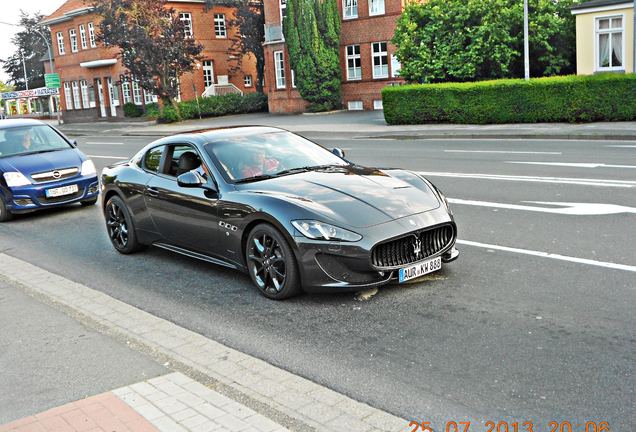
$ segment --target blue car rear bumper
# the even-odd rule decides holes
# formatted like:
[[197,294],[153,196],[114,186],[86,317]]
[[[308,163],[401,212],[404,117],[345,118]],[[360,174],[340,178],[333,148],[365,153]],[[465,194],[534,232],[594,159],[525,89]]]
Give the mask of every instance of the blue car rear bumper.
[[[99,194],[99,182],[96,175],[91,176],[77,177],[48,183],[38,184],[34,184],[26,186],[10,188],[10,192],[9,196],[5,198],[8,210],[13,213],[22,213],[89,200],[97,198]],[[72,194],[51,198],[46,197],[46,190],[73,185],[78,185],[78,191]]]

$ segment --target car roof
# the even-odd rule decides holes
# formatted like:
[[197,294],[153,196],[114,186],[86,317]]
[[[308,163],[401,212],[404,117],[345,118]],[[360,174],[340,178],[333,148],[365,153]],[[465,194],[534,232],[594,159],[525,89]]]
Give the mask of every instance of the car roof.
[[36,126],[45,125],[47,124],[39,120],[29,119],[7,119],[3,120],[0,120],[0,130],[9,128],[25,126]]

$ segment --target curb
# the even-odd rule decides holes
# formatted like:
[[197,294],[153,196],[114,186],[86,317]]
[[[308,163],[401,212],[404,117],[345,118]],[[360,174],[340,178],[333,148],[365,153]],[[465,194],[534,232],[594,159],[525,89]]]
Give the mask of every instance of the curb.
[[53,305],[86,324],[127,344],[133,349],[143,351],[171,368],[207,385],[220,393],[244,404],[293,431],[314,431],[339,432],[343,430],[374,432],[400,432],[411,430],[408,421],[362,403],[254,357],[247,355],[113,298],[101,292],[67,279],[9,255],[0,252],[0,277],[19,286],[33,296]]

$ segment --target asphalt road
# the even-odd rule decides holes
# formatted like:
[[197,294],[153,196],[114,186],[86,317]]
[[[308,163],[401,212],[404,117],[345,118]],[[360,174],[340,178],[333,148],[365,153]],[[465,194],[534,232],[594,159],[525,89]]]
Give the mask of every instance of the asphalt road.
[[[633,431],[636,424],[636,167],[636,142],[412,140],[359,139],[321,133],[317,140],[327,147],[344,147],[348,158],[360,164],[403,167],[424,172],[451,198],[462,242],[460,259],[420,284],[387,287],[369,301],[357,302],[351,294],[304,296],[285,302],[270,302],[256,293],[247,276],[156,249],[132,256],[119,256],[109,244],[98,207],[86,209],[75,207],[19,217],[14,222],[0,226],[0,250],[71,278],[149,312],[402,417],[419,421],[428,420],[442,432],[447,421],[535,421],[535,431],[546,431],[549,421],[570,421],[575,427],[587,421],[608,421],[612,431]],[[99,168],[132,155],[153,138],[101,136],[79,138],[80,148],[92,156]]]

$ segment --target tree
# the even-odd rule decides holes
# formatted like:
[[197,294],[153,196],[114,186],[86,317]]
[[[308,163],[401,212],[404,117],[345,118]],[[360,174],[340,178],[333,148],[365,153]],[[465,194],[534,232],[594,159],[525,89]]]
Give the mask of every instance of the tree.
[[185,26],[174,9],[167,7],[165,0],[108,0],[110,1],[94,1],[95,12],[102,18],[99,28],[98,40],[107,46],[119,47],[119,56],[123,64],[142,88],[159,96],[165,105],[173,104],[179,93],[179,77],[186,72],[191,72],[198,60],[203,47],[185,34]]
[[294,70],[296,85],[301,96],[310,103],[309,110],[314,111],[325,111],[339,108],[341,104],[341,72],[339,55],[340,43],[340,19],[336,0],[287,0],[287,15],[284,20],[283,29],[290,60],[290,66]]
[[[402,64],[401,75],[409,82],[465,81],[523,76],[523,0],[431,0],[425,3],[414,3],[407,6],[398,23],[392,43],[397,47],[396,55]],[[530,0],[530,41],[531,75],[536,76],[575,73],[575,29],[574,18],[570,13],[570,7],[579,0]]]
[[256,61],[256,68],[257,72],[256,87],[257,91],[262,92],[264,79],[265,58],[263,46],[264,38],[264,9],[263,0],[206,0],[206,11],[217,5],[235,8],[235,13],[234,18],[229,21],[229,26],[239,30],[232,37],[232,43],[229,54],[230,58],[234,58],[235,64],[230,72],[235,73],[241,69],[243,58],[250,55],[254,57]]
[[7,59],[2,61],[3,65],[3,69],[9,77],[8,82],[16,87],[17,91],[26,89],[25,83],[22,56],[23,52],[26,65],[29,88],[35,88],[44,87],[44,66],[41,59],[47,56],[47,48],[43,36],[50,39],[50,32],[46,31],[40,31],[41,35],[34,30],[45,16],[36,12],[32,16],[22,11],[19,23],[24,29],[15,34],[11,41],[18,49]]

